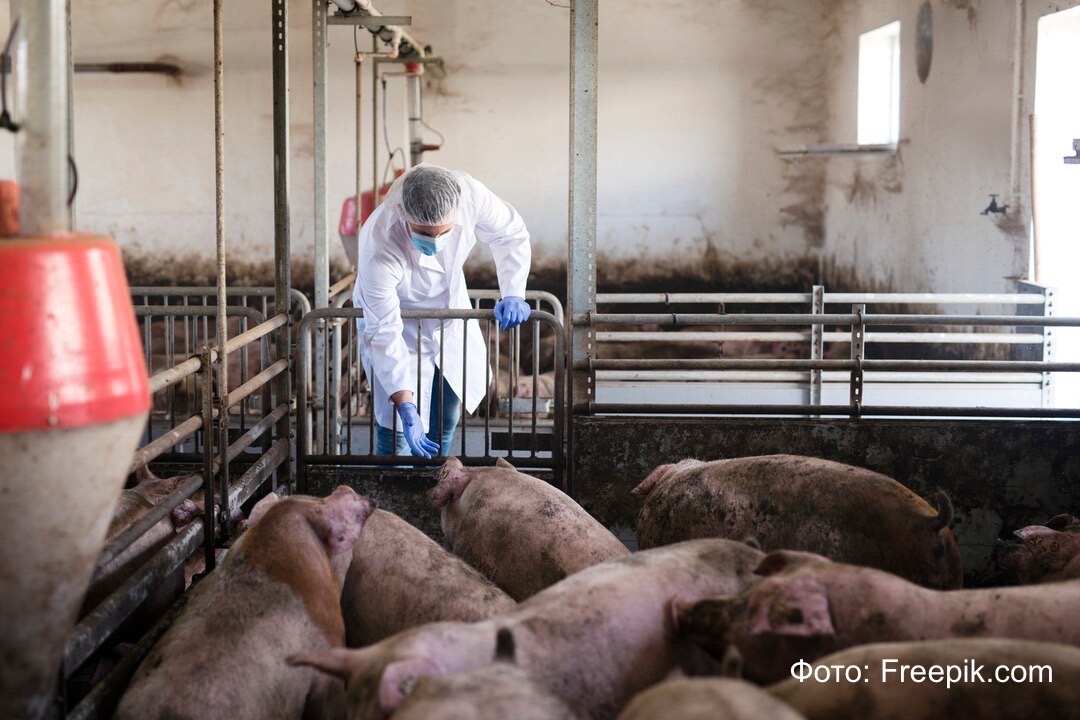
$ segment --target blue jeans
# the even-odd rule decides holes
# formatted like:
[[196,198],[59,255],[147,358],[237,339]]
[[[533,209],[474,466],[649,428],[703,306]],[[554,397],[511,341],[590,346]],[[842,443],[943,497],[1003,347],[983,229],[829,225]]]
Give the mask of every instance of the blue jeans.
[[[431,398],[427,437],[440,445],[439,456],[449,456],[452,452],[452,443],[461,410],[461,402],[452,389],[449,383],[443,379],[437,366],[434,373],[431,391]],[[413,455],[402,433],[376,425],[376,447],[375,454],[386,456],[394,454],[395,446],[397,455],[408,456]],[[443,433],[439,438],[440,418],[442,423]],[[437,390],[442,384],[443,398]]]

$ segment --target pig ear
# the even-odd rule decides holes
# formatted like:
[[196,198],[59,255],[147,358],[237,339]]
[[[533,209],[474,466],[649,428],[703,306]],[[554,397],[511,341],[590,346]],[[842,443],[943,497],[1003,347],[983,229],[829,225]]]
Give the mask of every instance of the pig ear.
[[1055,530],[1062,530],[1073,524],[1080,523],[1080,519],[1070,514],[1060,514],[1055,516],[1045,523],[1044,524],[1045,526]]
[[439,508],[444,507],[461,494],[470,481],[471,476],[458,458],[449,458],[436,473],[437,484],[430,493],[430,497],[434,505]]
[[137,469],[135,474],[137,483],[141,483],[153,481],[160,479],[150,470],[148,464],[143,464]]
[[755,575],[764,576],[770,576],[806,563],[816,561],[822,561],[829,562],[826,558],[809,553],[787,550],[778,550],[770,553],[763,559],[753,571]]
[[772,581],[772,586],[759,585],[752,598],[750,610],[750,634],[755,635],[769,633],[801,637],[818,637],[836,634],[829,611],[829,600],[824,588],[815,578],[797,577],[784,582]]
[[1066,533],[1062,533],[1045,526],[1036,525],[1022,528],[1014,533],[1021,540],[1042,566],[1050,570],[1058,570],[1065,566],[1073,557],[1080,553],[1080,540]]
[[505,459],[500,457],[496,461],[494,466],[498,467],[517,471],[515,467]]
[[271,492],[256,503],[249,514],[247,524],[248,528],[258,521],[272,506],[281,501],[282,498],[274,492]]
[[442,674],[433,661],[425,657],[409,658],[391,663],[386,666],[381,676],[378,693],[380,706],[385,713],[392,714],[408,694],[410,694],[421,677]]
[[674,464],[664,464],[655,468],[644,480],[631,490],[632,494],[643,496],[648,496],[653,490],[659,481],[665,477]]
[[286,662],[291,666],[303,666],[312,667],[324,673],[347,680],[353,675],[356,670],[367,664],[364,652],[342,648],[333,648],[328,650],[292,655],[286,658]]
[[348,486],[339,486],[334,492],[309,511],[308,520],[315,533],[328,549],[329,555],[333,556],[352,549],[360,536],[365,522],[375,508],[375,503],[368,498],[360,496]]

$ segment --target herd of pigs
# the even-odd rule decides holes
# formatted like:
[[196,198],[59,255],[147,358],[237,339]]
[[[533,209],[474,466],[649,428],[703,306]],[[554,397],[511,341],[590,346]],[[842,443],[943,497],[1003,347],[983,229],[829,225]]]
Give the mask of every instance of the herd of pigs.
[[[325,498],[269,495],[256,504],[218,568],[194,584],[178,617],[138,667],[114,717],[123,720],[202,718],[506,719],[619,718],[623,720],[793,718],[1080,718],[1080,519],[1065,515],[1016,531],[1017,541],[999,546],[998,559],[1026,585],[960,590],[962,573],[949,500],[941,493],[930,503],[887,476],[816,458],[778,455],[703,462],[694,459],[658,467],[632,491],[644,499],[636,529],[640,551],[633,552],[564,493],[500,460],[494,467],[467,467],[452,457],[438,471],[430,499],[440,513],[446,548],[344,485]],[[1051,666],[1053,682],[902,682],[882,671],[886,659],[909,666]],[[793,665],[817,668],[858,667],[859,682],[792,678]],[[149,478],[135,504],[150,506],[176,482]]]

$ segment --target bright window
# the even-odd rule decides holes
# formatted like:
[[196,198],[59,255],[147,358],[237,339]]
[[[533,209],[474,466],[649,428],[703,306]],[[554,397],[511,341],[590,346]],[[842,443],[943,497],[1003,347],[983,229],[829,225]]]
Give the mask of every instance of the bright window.
[[900,22],[896,21],[860,36],[859,54],[857,140],[859,145],[896,144],[899,139],[900,99]]

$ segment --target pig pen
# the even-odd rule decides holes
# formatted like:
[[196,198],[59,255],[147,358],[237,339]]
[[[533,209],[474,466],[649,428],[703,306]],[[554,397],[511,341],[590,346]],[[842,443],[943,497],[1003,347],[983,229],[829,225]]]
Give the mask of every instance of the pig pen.
[[[595,318],[596,357],[572,363],[576,375],[589,375],[596,388],[595,402],[577,403],[568,424],[565,486],[586,509],[633,548],[635,519],[642,501],[629,493],[655,466],[691,457],[703,460],[781,453],[820,457],[881,472],[927,498],[940,488],[950,495],[957,514],[953,527],[962,551],[966,586],[992,585],[1002,579],[991,558],[996,538],[1008,538],[1012,530],[1079,507],[1076,411],[1049,408],[1050,370],[1066,369],[1050,353],[1053,329],[1038,326],[1050,316],[1052,290],[1026,285],[1010,295],[828,294],[819,286],[810,293],[734,294],[602,294],[597,300],[608,313]],[[301,482],[311,493],[324,494],[340,483],[350,484],[439,539],[438,515],[424,494],[432,483],[429,469],[376,466],[357,456],[319,457],[311,464],[300,452]],[[893,326],[876,325],[866,306],[876,304],[892,312],[898,305],[909,314],[889,316]],[[862,324],[825,313],[828,305],[852,303]],[[472,462],[483,464],[508,455],[505,443],[494,453],[489,445]],[[530,467],[528,456],[511,460],[536,475],[553,478],[547,467]],[[999,326],[980,333],[977,326],[989,316],[999,317]],[[934,316],[914,315],[927,304],[944,311]],[[942,320],[963,327],[941,332]],[[677,313],[648,312],[657,306]],[[794,314],[809,304],[810,315]]]

